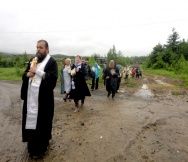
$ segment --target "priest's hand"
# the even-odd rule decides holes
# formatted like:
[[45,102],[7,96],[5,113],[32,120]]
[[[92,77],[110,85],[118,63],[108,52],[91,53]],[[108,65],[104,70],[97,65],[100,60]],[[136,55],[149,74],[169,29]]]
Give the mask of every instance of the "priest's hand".
[[27,75],[27,77],[33,77],[35,74],[31,72],[29,72],[25,75]]
[[36,72],[36,68],[37,70],[36,65],[37,64],[33,65],[30,69],[29,72],[31,72],[35,74]]

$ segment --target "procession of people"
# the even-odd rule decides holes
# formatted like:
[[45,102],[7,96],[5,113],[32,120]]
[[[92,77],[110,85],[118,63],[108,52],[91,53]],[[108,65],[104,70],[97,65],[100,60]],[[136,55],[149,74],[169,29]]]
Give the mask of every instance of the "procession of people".
[[[58,67],[56,61],[50,56],[49,51],[49,46],[47,40],[39,40],[37,43],[37,47],[36,56],[30,60],[26,69],[22,77],[21,98],[24,102],[23,101],[22,124],[22,141],[27,142],[27,146],[28,152],[31,158],[39,158],[43,156],[48,149],[49,141],[52,137],[52,127],[54,112],[54,93],[53,91],[56,86],[56,84],[58,77]],[[85,98],[86,96],[90,97],[91,95],[90,91],[88,87],[88,80],[91,80],[91,91],[99,89],[100,72],[101,66],[95,61],[91,69],[87,61],[83,59],[80,55],[76,55],[75,60],[68,58],[63,59],[63,65],[60,70],[60,93],[63,95],[62,100],[65,102],[73,100],[74,102],[74,112],[78,113],[83,106],[85,102]],[[108,64],[103,64],[102,77],[103,83],[106,88],[107,94],[107,98],[111,98],[113,101],[115,96],[119,91],[120,84],[122,79],[128,80],[132,76],[133,79],[136,73],[136,78],[142,77],[141,69],[137,68],[133,68],[131,69],[130,65],[123,68],[119,61],[116,66],[115,60],[110,60]]]

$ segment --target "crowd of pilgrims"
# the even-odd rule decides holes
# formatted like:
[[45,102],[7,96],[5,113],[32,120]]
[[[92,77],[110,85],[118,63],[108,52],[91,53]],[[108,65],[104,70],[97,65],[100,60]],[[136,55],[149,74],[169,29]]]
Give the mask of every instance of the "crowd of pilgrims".
[[[87,80],[90,79],[92,80],[91,89],[91,91],[96,90],[98,89],[100,70],[101,67],[95,62],[93,66],[91,68],[84,59],[83,61],[81,56],[77,55],[75,58],[75,61],[72,65],[71,60],[72,59],[66,58],[64,59],[65,61],[60,73],[61,89],[61,94],[65,94],[63,100],[65,101],[73,99],[75,104],[75,108],[74,112],[79,112],[80,108],[84,105],[85,97],[87,96],[91,96],[87,83]],[[119,92],[119,88],[122,76],[125,80],[127,79],[136,77],[137,78],[142,77],[141,69],[137,68],[131,68],[130,66],[126,66],[122,71],[122,67],[118,62],[117,66],[114,61],[115,60],[110,60],[109,64],[104,64],[102,77],[103,81],[103,84],[106,86],[107,96],[109,98],[111,94],[112,100],[114,100],[115,94]],[[81,103],[78,102],[80,101]]]
[[[32,58],[29,62],[27,67],[22,76],[22,81],[21,92],[20,96],[23,101],[22,118],[22,141],[27,143],[27,149],[30,157],[35,159],[40,158],[44,156],[49,147],[49,143],[52,138],[52,123],[54,115],[54,89],[56,85],[58,77],[58,68],[56,60],[49,55],[49,48],[47,40],[39,40],[36,47],[37,49],[36,53],[36,57]],[[87,84],[87,79],[92,79],[91,90],[97,90],[98,88],[100,72],[101,67],[95,62],[91,68],[84,59],[82,60],[81,56],[77,55],[74,62],[72,64],[70,59],[66,58],[63,66],[61,69],[61,92],[64,96],[64,101],[73,99],[75,104],[75,112],[78,112],[80,108],[84,105],[85,97],[87,96],[91,96],[90,91]],[[108,93],[107,95],[109,98],[111,94],[113,100],[116,93],[119,89],[119,85],[122,77],[121,72],[121,65],[119,64],[115,65],[114,61],[112,59],[107,66],[106,63],[103,68],[103,76],[104,84]],[[124,68],[125,75],[125,79],[130,77],[130,73],[134,78],[134,74],[138,77],[139,68],[135,70],[135,74],[131,71],[129,67]]]
[[[50,56],[48,42],[45,40],[38,40],[36,48],[36,57],[32,58],[31,59],[28,64],[27,67],[22,76],[22,81],[21,92],[20,96],[23,101],[22,118],[22,141],[27,143],[27,148],[30,158],[35,159],[40,158],[44,156],[49,147],[50,141],[52,138],[52,128],[54,113],[54,89],[56,85],[58,77],[58,68],[56,60]],[[91,96],[91,94],[87,84],[87,79],[92,79],[91,90],[98,90],[99,79],[101,67],[95,62],[91,68],[86,61],[82,60],[81,56],[77,55],[73,63],[70,62],[72,61],[68,58],[65,59],[65,63],[61,69],[61,92],[64,96],[64,101],[73,99],[75,104],[75,112],[78,112],[80,108],[84,105],[85,97],[87,96]],[[108,92],[108,98],[111,94],[114,100],[115,95],[119,88],[119,84],[121,80],[121,74],[119,68],[122,66],[119,64],[115,65],[114,61],[112,59],[108,65],[104,65],[103,74],[104,85],[106,85],[106,89]],[[128,66],[126,70],[126,75],[130,76],[130,71]]]

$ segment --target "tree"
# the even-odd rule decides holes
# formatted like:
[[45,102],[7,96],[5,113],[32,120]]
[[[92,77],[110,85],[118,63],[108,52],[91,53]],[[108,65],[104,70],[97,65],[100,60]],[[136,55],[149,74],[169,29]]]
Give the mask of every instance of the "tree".
[[162,58],[162,55],[159,51],[157,54],[156,60],[158,60],[154,63],[156,64],[153,64],[152,68],[157,69],[165,68],[165,63]]
[[187,74],[188,68],[188,61],[186,61],[183,54],[182,54],[179,59],[175,65],[175,73],[180,74]]
[[181,40],[179,44],[178,55],[179,55],[183,54],[186,61],[187,60],[188,62],[188,41],[185,41],[183,38],[182,42]]
[[90,66],[91,67],[94,65],[95,61],[94,55],[93,57],[92,55],[89,59],[89,63],[88,63]]
[[115,46],[113,44],[113,48],[109,50],[108,54],[107,55],[107,61],[110,62],[110,60],[114,60],[115,64],[117,61],[117,55]]
[[172,35],[170,35],[167,41],[167,44],[164,46],[170,49],[174,52],[176,52],[178,49],[179,41],[178,41],[180,37],[179,38],[179,34],[175,31],[175,28],[172,28],[172,33],[173,31]]
[[153,48],[153,50],[149,56],[147,57],[151,58],[146,60],[149,61],[150,61],[150,63],[148,62],[147,66],[148,65],[149,67],[153,67],[151,66],[153,65],[157,62],[157,58],[159,53],[161,54],[164,50],[163,46],[159,43]]

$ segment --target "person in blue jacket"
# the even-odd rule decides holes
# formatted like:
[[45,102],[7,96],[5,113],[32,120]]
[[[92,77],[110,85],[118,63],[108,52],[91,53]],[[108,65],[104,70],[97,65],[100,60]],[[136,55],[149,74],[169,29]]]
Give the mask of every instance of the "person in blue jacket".
[[91,88],[92,92],[94,89],[94,87],[96,91],[98,89],[98,85],[100,73],[100,67],[97,63],[96,61],[94,64],[94,65],[91,70],[95,73],[95,77],[92,79],[92,84]]

